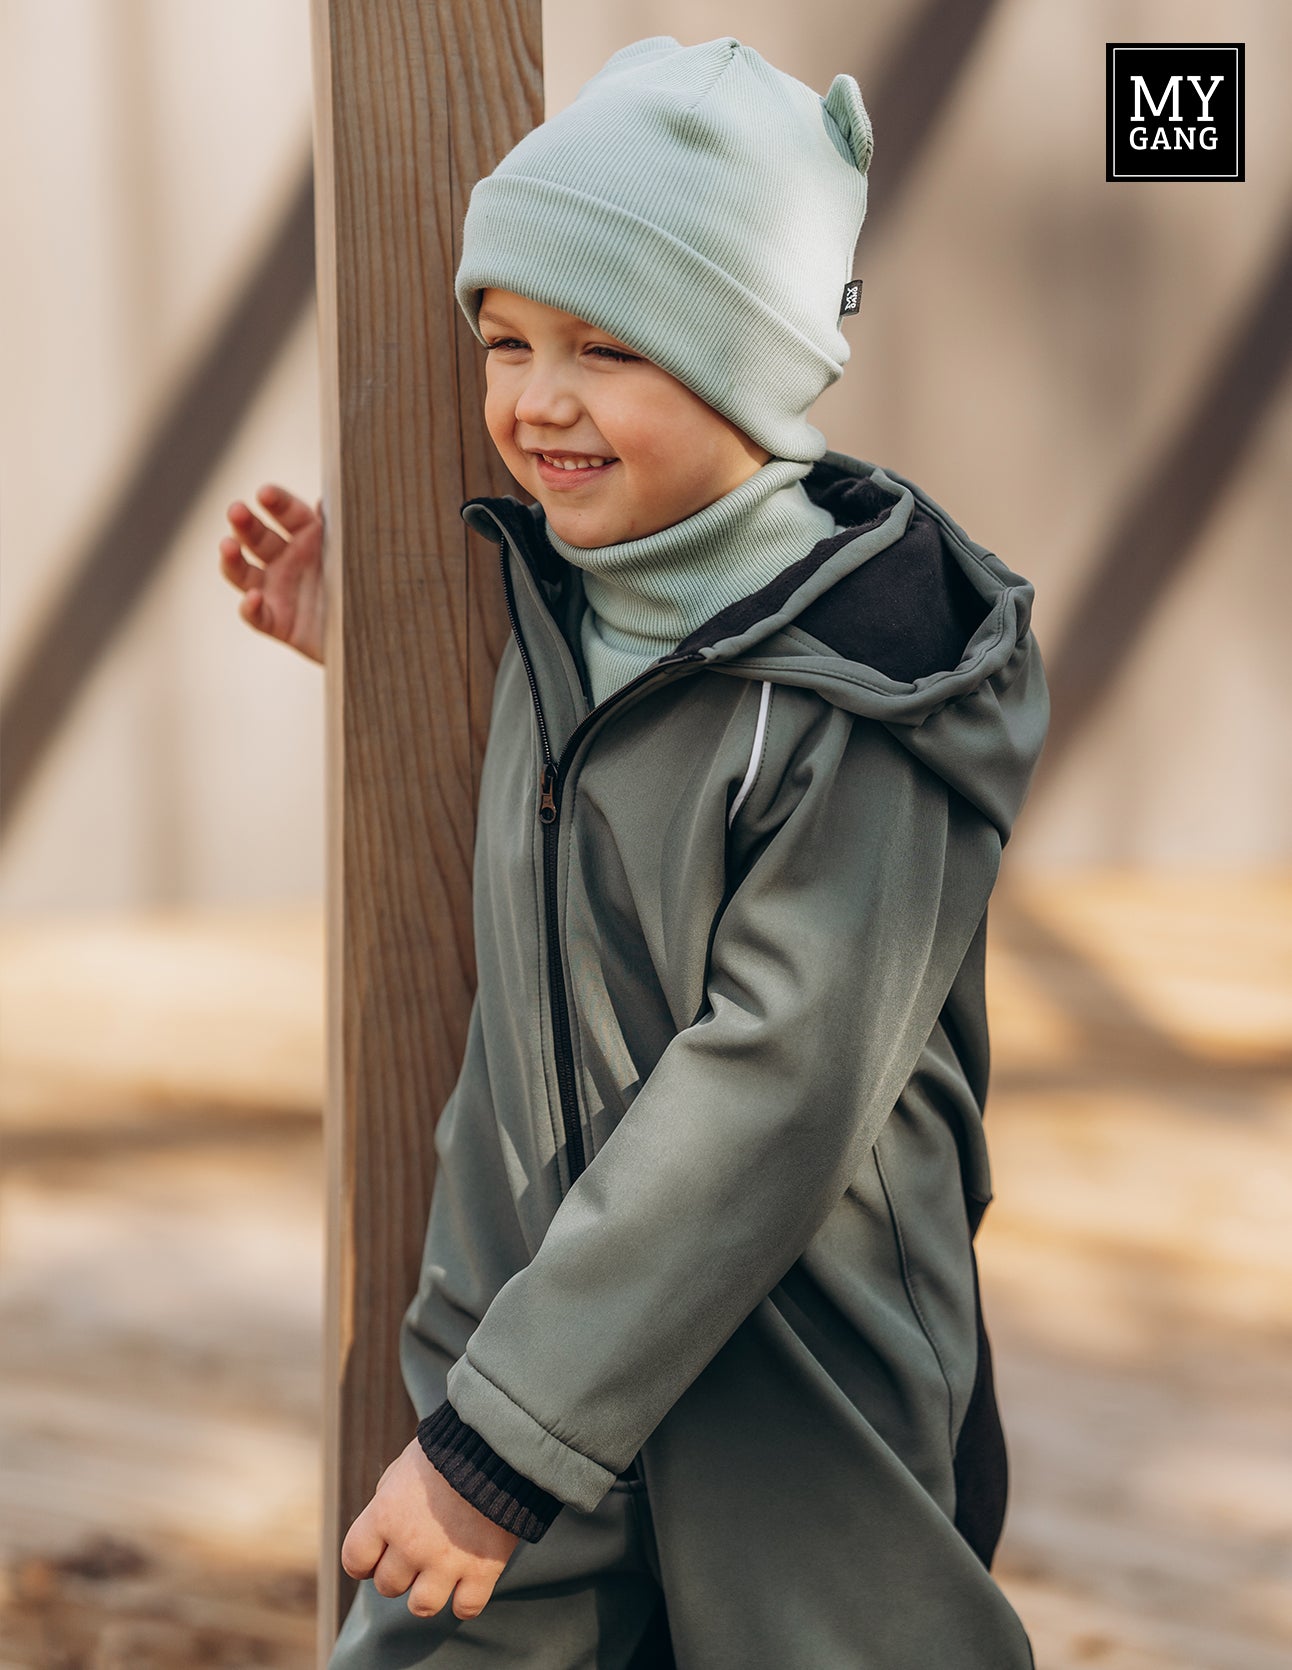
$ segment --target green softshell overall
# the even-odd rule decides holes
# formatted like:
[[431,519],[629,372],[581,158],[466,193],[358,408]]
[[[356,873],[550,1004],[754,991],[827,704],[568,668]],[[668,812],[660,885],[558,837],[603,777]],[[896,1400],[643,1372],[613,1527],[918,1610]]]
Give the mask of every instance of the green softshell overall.
[[841,529],[764,587],[729,606],[591,711],[578,659],[581,577],[545,540],[541,510],[505,496],[468,501],[461,513],[501,559],[513,632],[498,669],[480,796],[473,884],[478,981],[461,1075],[436,1127],[438,1164],[419,1286],[402,1323],[400,1366],[418,1418],[447,1400],[496,1457],[564,1504],[540,1540],[520,1542],[478,1619],[420,1618],[364,1580],[334,1653],[333,1668],[679,1665],[680,1670],[1029,1670],[1025,1629],[988,1571],[1005,1515],[1007,1470],[972,1241],[992,1191],[982,1123],[989,1063],[983,979],[987,902],[1049,723],[1048,689],[1030,622],[1033,588],[900,474],[828,451],[803,482]]

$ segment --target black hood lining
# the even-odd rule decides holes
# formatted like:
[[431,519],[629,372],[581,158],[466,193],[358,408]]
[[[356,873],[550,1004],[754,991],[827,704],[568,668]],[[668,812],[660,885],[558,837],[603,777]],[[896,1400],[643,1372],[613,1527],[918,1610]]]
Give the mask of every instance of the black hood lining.
[[968,641],[994,606],[972,584],[939,526],[917,503],[903,536],[856,568],[796,615],[793,625],[806,631],[847,660],[870,667],[904,684],[958,666]]

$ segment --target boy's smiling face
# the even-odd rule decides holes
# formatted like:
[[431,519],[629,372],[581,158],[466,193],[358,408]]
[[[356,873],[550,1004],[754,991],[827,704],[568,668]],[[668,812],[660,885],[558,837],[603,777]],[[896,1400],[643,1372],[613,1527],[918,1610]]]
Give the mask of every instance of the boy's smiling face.
[[[666,371],[637,354],[617,338],[571,314],[505,290],[488,287],[482,297],[478,324],[487,343],[485,419],[491,438],[514,478],[541,504],[551,529],[570,544],[587,549],[641,538],[688,517],[734,489],[770,460],[770,454]],[[543,461],[543,453],[614,461],[570,471]]]

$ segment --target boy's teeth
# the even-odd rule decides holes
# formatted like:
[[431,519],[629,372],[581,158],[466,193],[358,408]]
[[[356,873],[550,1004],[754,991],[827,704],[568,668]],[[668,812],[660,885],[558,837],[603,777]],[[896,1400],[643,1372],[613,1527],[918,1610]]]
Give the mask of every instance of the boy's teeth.
[[552,458],[544,454],[540,454],[549,464],[566,469],[575,469],[587,467],[599,467],[610,461],[604,458],[594,457],[579,461]]

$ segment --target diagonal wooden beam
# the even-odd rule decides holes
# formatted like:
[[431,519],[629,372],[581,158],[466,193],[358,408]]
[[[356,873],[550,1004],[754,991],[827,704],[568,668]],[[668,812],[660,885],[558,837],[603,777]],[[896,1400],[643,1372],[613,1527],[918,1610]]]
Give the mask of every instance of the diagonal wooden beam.
[[1045,657],[1053,716],[1032,793],[1052,781],[1074,744],[1107,702],[1152,612],[1184,572],[1282,386],[1292,357],[1292,219],[1290,213],[1278,233],[1270,259],[1230,331],[1218,343],[1192,402],[1115,512],[1057,642]]
[[283,215],[256,256],[240,290],[197,355],[167,409],[163,410],[103,521],[66,569],[67,579],[30,638],[0,698],[0,758],[3,762],[0,834],[8,827],[86,682],[160,568],[181,523],[261,385],[269,366],[314,294],[313,164],[307,159]]
[[871,250],[874,238],[895,215],[900,199],[952,100],[957,83],[964,74],[998,0],[931,0],[913,11],[877,73],[858,77],[878,141],[869,173],[876,221],[868,214],[862,248]]

